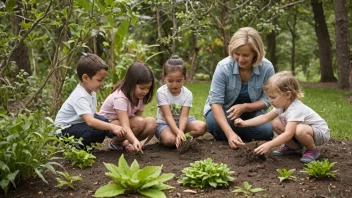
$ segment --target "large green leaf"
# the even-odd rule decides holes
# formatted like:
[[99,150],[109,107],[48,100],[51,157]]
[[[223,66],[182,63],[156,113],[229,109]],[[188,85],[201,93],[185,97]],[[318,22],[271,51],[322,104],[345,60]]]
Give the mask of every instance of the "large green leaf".
[[161,174],[162,166],[148,166],[142,169],[142,170],[138,172],[137,176],[138,180],[147,180],[156,178]]
[[165,193],[161,191],[156,189],[144,189],[142,190],[138,190],[139,193],[145,196],[153,198],[166,198],[165,194],[163,194]]
[[106,185],[101,187],[95,192],[94,197],[112,197],[117,196],[124,193],[126,190],[121,185],[117,184],[108,184]]

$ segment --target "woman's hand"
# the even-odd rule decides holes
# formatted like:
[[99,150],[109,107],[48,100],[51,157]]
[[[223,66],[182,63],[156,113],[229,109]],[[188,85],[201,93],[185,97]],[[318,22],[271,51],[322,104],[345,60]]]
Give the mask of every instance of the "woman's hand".
[[228,117],[230,120],[234,120],[238,118],[245,112],[246,108],[246,104],[238,104],[233,106],[228,110],[225,112],[228,113],[227,119]]
[[270,142],[267,142],[261,145],[255,149],[254,150],[255,153],[259,155],[261,155],[267,153],[271,148]]
[[186,139],[186,138],[183,131],[179,130],[177,133],[176,138],[176,143],[175,144],[177,149],[181,144],[183,140],[184,142]]
[[234,149],[239,148],[245,145],[242,140],[237,134],[233,133],[228,137],[228,142],[230,147]]

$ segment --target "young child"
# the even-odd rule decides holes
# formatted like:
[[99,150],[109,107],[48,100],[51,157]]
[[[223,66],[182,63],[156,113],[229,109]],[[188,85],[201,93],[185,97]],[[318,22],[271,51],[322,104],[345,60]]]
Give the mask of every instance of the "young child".
[[166,146],[176,146],[178,148],[183,140],[185,140],[185,132],[189,132],[191,136],[196,137],[204,135],[207,129],[205,122],[199,121],[194,117],[189,115],[190,108],[193,100],[192,92],[183,86],[186,76],[186,68],[183,61],[175,55],[164,64],[162,78],[166,84],[160,87],[157,91],[157,103],[158,107],[157,116],[157,125],[158,123],[156,134],[157,138]]
[[141,116],[144,109],[144,105],[148,104],[152,100],[154,87],[154,77],[152,71],[146,63],[135,61],[128,69],[124,79],[119,82],[115,85],[112,93],[106,98],[100,110],[99,114],[104,116],[111,120],[111,123],[121,126],[126,129],[126,138],[121,138],[119,144],[108,143],[111,150],[119,150],[122,148],[129,152],[132,151],[140,151],[142,148],[140,141],[146,139],[148,136],[146,143],[154,136],[156,129],[156,123],[155,119],[151,117],[143,118]]
[[313,110],[298,100],[304,96],[300,89],[298,82],[290,72],[279,72],[268,79],[264,86],[264,92],[268,95],[270,103],[273,107],[273,110],[264,115],[259,116],[255,118],[243,121],[243,120],[239,118],[234,121],[235,125],[243,127],[252,126],[256,126],[273,120],[272,124],[274,131],[279,135],[274,139],[261,145],[253,151],[258,154],[263,154],[267,152],[272,148],[286,143],[279,151],[274,151],[272,155],[283,155],[302,152],[302,148],[305,147],[306,149],[300,161],[304,163],[308,163],[319,158],[320,154],[319,150],[315,147],[325,144],[330,138],[330,131],[325,121]]
[[82,144],[90,146],[90,143],[102,143],[106,135],[116,141],[118,137],[123,137],[126,132],[123,127],[112,124],[109,123],[107,118],[96,114],[96,109],[97,103],[96,92],[103,87],[105,79],[107,75],[108,67],[102,59],[96,55],[87,53],[86,55],[81,56],[79,61],[77,64],[77,72],[80,82],[63,104],[56,116],[55,123],[56,126],[60,126],[62,128],[57,132],[64,135],[67,134],[74,136],[76,138],[83,138]]

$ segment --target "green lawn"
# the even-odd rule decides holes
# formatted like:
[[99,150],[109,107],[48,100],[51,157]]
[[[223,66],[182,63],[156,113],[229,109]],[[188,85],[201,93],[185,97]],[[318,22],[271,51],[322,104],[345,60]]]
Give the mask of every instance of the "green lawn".
[[[352,139],[352,104],[348,102],[347,97],[349,93],[348,92],[331,88],[327,88],[311,87],[305,86],[303,88],[305,95],[303,102],[317,112],[320,116],[326,120],[331,130],[331,136],[337,138],[345,138]],[[202,115],[204,105],[207,98],[210,86],[210,83],[187,83],[185,86],[192,91],[193,95],[193,106],[191,109],[190,115],[194,115],[197,119],[205,121]],[[151,103],[146,106],[143,116],[149,116],[156,117],[156,98],[154,97]]]

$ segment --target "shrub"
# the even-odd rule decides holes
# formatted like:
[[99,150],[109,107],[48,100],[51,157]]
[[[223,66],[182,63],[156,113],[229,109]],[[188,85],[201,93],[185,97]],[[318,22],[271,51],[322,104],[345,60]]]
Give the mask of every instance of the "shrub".
[[184,174],[180,176],[178,182],[184,185],[189,185],[192,187],[206,188],[204,187],[209,186],[216,188],[219,187],[228,187],[230,182],[234,181],[235,179],[229,175],[235,173],[229,169],[226,164],[220,163],[222,164],[213,163],[211,158],[207,159],[202,161],[195,161],[194,163],[190,163],[191,166],[183,169],[182,171]]
[[58,163],[51,161],[55,159],[54,156],[57,152],[57,149],[54,144],[57,139],[54,135],[55,129],[53,122],[50,118],[43,119],[38,111],[37,113],[32,113],[27,116],[22,114],[17,117],[8,116],[0,114],[0,179],[1,177],[0,185],[6,194],[11,184],[16,188],[16,182],[22,178],[31,177],[37,175],[45,182],[47,183],[41,172],[45,169],[48,169],[54,173],[56,173],[53,164],[59,165]]
[[104,173],[113,179],[117,183],[111,183],[101,187],[95,192],[94,197],[113,197],[122,194],[135,193],[139,193],[145,196],[150,197],[166,198],[163,190],[174,188],[163,183],[173,178],[175,174],[171,173],[164,174],[160,175],[161,173],[162,166],[148,166],[142,169],[141,170],[138,163],[135,159],[129,168],[128,164],[122,154],[118,162],[119,166],[118,167],[113,164],[108,163],[104,163],[105,167],[111,172]]

